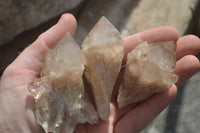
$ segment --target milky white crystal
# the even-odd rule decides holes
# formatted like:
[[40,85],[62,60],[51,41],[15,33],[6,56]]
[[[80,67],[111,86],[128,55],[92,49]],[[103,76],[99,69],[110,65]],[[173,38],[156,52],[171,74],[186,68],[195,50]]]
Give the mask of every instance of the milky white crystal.
[[87,36],[84,41],[82,45],[82,50],[84,54],[85,58],[85,71],[84,73],[87,80],[90,84],[93,92],[95,101],[100,118],[104,120],[107,120],[110,114],[110,102],[113,89],[115,83],[118,76],[120,70],[124,52],[123,51],[123,40],[120,36],[120,34],[118,30],[104,17],[102,17],[92,29]]
[[177,82],[178,76],[172,73],[175,67],[176,59],[176,53],[175,46],[173,41],[166,41],[164,42],[152,43],[148,44],[147,42],[144,42],[138,46],[128,54],[126,66],[124,75],[123,80],[120,86],[119,93],[117,101],[120,108],[129,105],[129,104],[139,102],[144,100],[148,98],[154,94],[165,90],[169,88],[176,82]]
[[43,69],[41,73],[41,78],[33,82],[29,86],[29,90],[35,99],[35,113],[37,122],[42,126],[46,133],[48,132],[57,133],[72,133],[77,123],[82,123],[88,122],[91,124],[98,123],[98,116],[85,91],[83,82],[82,78],[84,69],[84,60],[83,55],[79,47],[68,32],[67,35],[63,37],[54,49],[48,51],[45,58]]

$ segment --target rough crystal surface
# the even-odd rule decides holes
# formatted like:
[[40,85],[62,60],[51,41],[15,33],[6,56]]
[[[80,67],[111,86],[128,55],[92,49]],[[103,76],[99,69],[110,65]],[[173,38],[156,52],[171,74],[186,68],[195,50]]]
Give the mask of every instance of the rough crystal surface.
[[169,88],[177,81],[178,77],[177,75],[173,74],[173,70],[175,67],[176,59],[176,55],[175,46],[173,42],[174,41],[164,41],[166,42],[161,42],[148,44],[147,42],[144,42],[138,46],[132,51],[128,54],[126,66],[124,76],[122,82],[120,86],[119,93],[117,101],[120,108],[129,105],[129,104],[142,101],[148,98],[154,94],[165,90]]
[[110,114],[110,103],[112,91],[120,70],[124,52],[123,51],[123,40],[120,36],[120,34],[118,30],[104,17],[102,17],[93,28],[85,39],[82,45],[82,49],[85,57],[85,71],[84,73],[86,78],[91,85],[91,88],[93,92],[95,101],[97,108],[98,113],[101,119],[106,120],[107,120]]
[[84,60],[83,55],[79,47],[76,43],[72,38],[68,32],[67,34],[57,45],[54,49],[48,51],[45,59],[43,69],[41,73],[41,78],[33,82],[29,86],[29,90],[35,99],[36,104],[35,105],[35,113],[37,121],[43,128],[45,132],[62,133],[72,133],[77,123],[83,123],[88,122],[91,124],[98,123],[98,116],[85,91],[83,82],[82,77],[84,69]]

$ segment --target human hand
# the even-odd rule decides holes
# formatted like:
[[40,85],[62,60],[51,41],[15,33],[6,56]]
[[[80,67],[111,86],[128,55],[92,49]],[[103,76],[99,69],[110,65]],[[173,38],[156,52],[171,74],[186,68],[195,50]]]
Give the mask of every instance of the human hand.
[[[73,36],[74,36],[76,29],[76,20],[71,14],[64,14],[58,22],[58,23],[42,34],[28,47],[18,56],[16,60],[7,67],[2,76],[0,83],[0,133],[45,133],[36,122],[34,115],[34,100],[28,91],[27,88],[28,83],[39,77],[41,71],[44,58],[46,53],[49,48],[53,48],[62,37],[68,32]],[[123,109],[118,109],[115,103],[111,103],[111,113],[109,119],[106,121],[100,121],[99,124],[93,125],[86,124],[82,125],[78,125],[75,131],[77,133],[122,133],[127,133],[138,132],[148,125],[174,98],[177,92],[177,85],[179,85],[185,81],[198,71],[200,66],[199,61],[193,54],[200,52],[200,39],[192,35],[185,36],[178,39],[178,34],[175,28],[165,26],[153,29],[152,29],[124,38],[125,43],[124,48],[126,54],[133,49],[143,41],[154,42],[172,40],[176,41],[177,49],[177,65],[175,71],[175,73],[179,75],[179,81],[169,89],[166,91],[155,95],[142,103],[131,105]]]

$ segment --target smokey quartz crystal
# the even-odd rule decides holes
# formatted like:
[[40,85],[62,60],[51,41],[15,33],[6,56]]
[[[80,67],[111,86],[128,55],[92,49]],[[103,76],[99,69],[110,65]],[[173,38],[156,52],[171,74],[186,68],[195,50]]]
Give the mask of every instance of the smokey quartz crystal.
[[85,57],[85,70],[84,74],[86,78],[91,85],[92,93],[93,91],[95,101],[97,108],[98,113],[101,119],[106,120],[107,120],[110,114],[110,104],[112,92],[121,67],[121,65],[124,53],[123,46],[123,40],[120,36],[120,34],[118,30],[104,17],[102,17],[92,29],[87,36],[84,41],[82,45],[82,50]]
[[37,122],[42,126],[46,133],[50,132],[55,133],[73,133],[75,126],[79,123],[84,124],[82,123],[88,122],[91,124],[98,123],[98,116],[85,91],[83,82],[82,77],[84,69],[84,60],[83,55],[79,47],[76,43],[72,38],[68,32],[67,34],[57,45],[54,49],[48,51],[44,63],[43,69],[41,73],[41,78],[29,84],[29,90],[35,99],[35,113]]
[[177,82],[178,76],[172,73],[175,68],[176,58],[176,54],[175,45],[173,41],[166,41],[164,42],[152,43],[148,44],[147,42],[144,42],[138,46],[128,54],[127,59],[126,67],[125,69],[125,73],[123,77],[123,80],[120,86],[119,93],[117,101],[120,108],[127,106],[127,105],[145,100],[154,94],[169,89],[173,84]]

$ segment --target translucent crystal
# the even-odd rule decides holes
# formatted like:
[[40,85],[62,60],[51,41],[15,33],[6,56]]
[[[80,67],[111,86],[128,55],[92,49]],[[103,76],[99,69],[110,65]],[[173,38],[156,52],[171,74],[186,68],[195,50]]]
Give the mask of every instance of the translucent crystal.
[[31,93],[35,99],[35,112],[36,118],[38,123],[42,126],[46,133],[50,132],[55,133],[73,133],[75,126],[79,123],[83,123],[88,122],[93,124],[98,122],[98,116],[85,91],[83,82],[82,77],[84,69],[84,60],[83,55],[79,47],[76,43],[72,38],[68,32],[67,34],[57,45],[54,49],[48,51],[45,58],[43,69],[41,74],[41,78],[31,83],[28,88]]
[[85,56],[85,71],[84,73],[88,81],[91,85],[98,112],[99,115],[101,119],[106,120],[108,119],[110,112],[110,103],[112,91],[120,70],[124,52],[123,51],[123,40],[120,36],[120,34],[118,30],[104,17],[102,17],[93,28],[85,39],[82,45],[82,50]]
[[148,44],[147,42],[144,42],[138,46],[132,51],[128,54],[126,66],[124,75],[123,80],[120,86],[119,93],[117,101],[120,108],[129,105],[129,104],[142,101],[148,98],[154,94],[165,90],[169,88],[176,82],[177,82],[178,76],[174,74],[173,75],[173,70],[175,67],[176,59],[176,55],[175,46],[173,42],[174,41],[164,41],[166,42],[161,42]]

